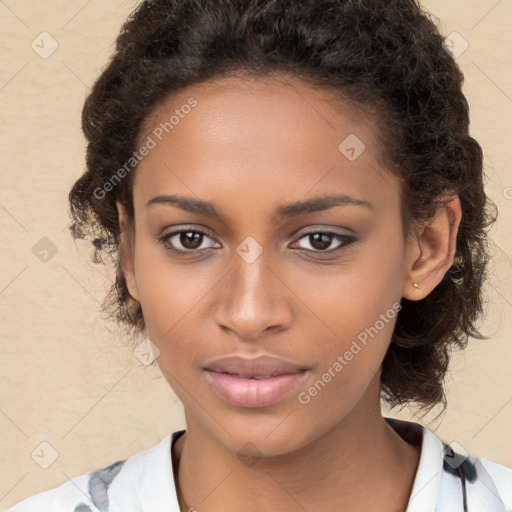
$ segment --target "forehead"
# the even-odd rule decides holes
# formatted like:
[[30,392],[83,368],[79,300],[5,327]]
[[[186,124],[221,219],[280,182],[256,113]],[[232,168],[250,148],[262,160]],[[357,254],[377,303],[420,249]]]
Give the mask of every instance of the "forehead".
[[242,203],[247,195],[271,198],[273,204],[306,196],[336,191],[369,201],[387,186],[396,190],[397,182],[381,165],[381,152],[376,136],[376,123],[364,115],[349,102],[335,101],[332,94],[295,79],[287,77],[282,79],[226,77],[188,87],[167,97],[154,108],[141,130],[140,145],[150,137],[155,145],[139,164],[136,174],[134,194],[146,199],[151,195],[180,192],[210,200],[226,198],[233,204],[236,196]]
[[[292,134],[295,138],[300,132],[307,137],[312,137],[316,132],[320,136],[332,135],[336,141],[346,129],[356,131],[365,139],[370,151],[377,147],[376,130],[376,119],[369,117],[351,101],[341,99],[339,92],[316,87],[297,78],[285,74],[272,77],[244,77],[232,76],[222,77],[190,86],[168,95],[154,107],[141,128],[141,136],[152,132],[162,124],[168,122],[174,113],[180,116],[172,121],[172,133],[180,135],[176,125],[189,118],[186,124],[191,125],[196,121],[201,125],[201,131],[211,140],[225,134],[232,138],[237,135],[240,140],[249,135],[254,135],[254,131],[266,127],[268,132],[271,125],[276,123],[287,128],[287,133],[291,133],[290,124],[296,123]],[[192,97],[197,104],[191,109],[187,108]],[[184,115],[180,110],[188,110]],[[378,152],[374,152],[374,157],[378,157]],[[168,133],[164,130],[163,137]]]

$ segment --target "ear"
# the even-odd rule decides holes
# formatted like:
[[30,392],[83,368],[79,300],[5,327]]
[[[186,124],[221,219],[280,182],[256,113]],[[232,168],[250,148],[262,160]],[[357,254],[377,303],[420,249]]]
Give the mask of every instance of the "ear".
[[120,264],[130,295],[136,300],[140,302],[137,290],[135,275],[134,258],[135,252],[134,227],[123,205],[118,201],[116,201],[120,230],[120,241],[119,246]]
[[437,286],[453,263],[456,250],[456,244],[457,234],[461,218],[461,209],[459,197],[455,194],[445,205],[437,209],[434,217],[421,227],[418,233],[413,236],[407,247],[407,273],[402,292],[403,297],[414,301],[423,299]]

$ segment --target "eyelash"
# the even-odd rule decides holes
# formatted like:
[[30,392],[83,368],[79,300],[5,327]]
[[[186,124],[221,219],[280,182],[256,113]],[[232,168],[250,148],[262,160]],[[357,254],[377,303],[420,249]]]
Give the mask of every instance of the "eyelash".
[[[299,238],[297,239],[298,241],[315,234],[322,234],[327,235],[340,242],[344,242],[338,248],[327,250],[321,250],[301,249],[305,251],[323,255],[326,254],[330,256],[341,253],[343,251],[351,244],[356,241],[355,237],[328,231],[317,230],[305,233]],[[158,242],[165,245],[166,249],[179,256],[185,256],[199,253],[199,252],[211,249],[213,248],[198,250],[189,250],[185,251],[176,249],[165,243],[171,238],[182,233],[193,233],[200,234],[209,238],[214,239],[208,233],[200,229],[193,228],[195,229],[183,229],[172,232],[158,238]]]

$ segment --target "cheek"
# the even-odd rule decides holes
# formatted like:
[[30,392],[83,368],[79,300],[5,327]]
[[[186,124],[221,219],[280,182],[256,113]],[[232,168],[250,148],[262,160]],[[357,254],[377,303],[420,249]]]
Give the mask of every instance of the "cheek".
[[315,352],[316,365],[313,377],[297,399],[305,407],[304,411],[319,411],[314,416],[318,422],[319,414],[323,416],[321,422],[328,426],[333,419],[343,417],[361,401],[371,383],[376,384],[372,389],[377,393],[376,381],[380,367],[387,351],[400,306],[399,301],[391,302],[386,295],[383,291],[379,297],[376,292],[367,296],[341,293],[336,301],[332,300],[336,295],[331,295],[331,308],[334,303],[338,306],[331,312],[334,321],[321,331],[323,336],[311,336],[317,345]]
[[[380,366],[388,347],[400,307],[400,276],[403,269],[402,245],[399,231],[390,234],[389,229],[385,235],[373,237],[372,242],[360,247],[338,265],[318,266],[311,264],[307,267],[297,266],[289,277],[294,283],[294,291],[301,300],[302,326],[309,333],[320,364],[318,371],[322,374],[329,371],[336,374],[336,381],[343,386],[360,386],[368,382]],[[338,356],[344,360],[339,363]]]
[[372,325],[397,301],[401,298],[401,285],[400,276],[403,270],[402,256],[399,239],[394,243],[379,243],[378,239],[357,248],[336,264],[324,265],[306,262],[300,262],[286,269],[281,269],[282,278],[289,283],[302,304],[303,316],[321,324],[322,328],[321,334],[339,336],[344,338],[356,336],[363,329]]
[[186,323],[187,318],[208,290],[207,284],[198,273],[196,266],[172,263],[164,247],[151,240],[140,237],[136,248],[135,271],[138,292],[148,333],[153,342],[162,343],[169,339],[180,339],[176,336],[180,323]]

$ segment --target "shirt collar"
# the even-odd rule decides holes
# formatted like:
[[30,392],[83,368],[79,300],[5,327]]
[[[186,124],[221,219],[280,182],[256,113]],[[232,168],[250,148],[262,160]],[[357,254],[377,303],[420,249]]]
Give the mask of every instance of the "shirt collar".
[[164,508],[166,512],[180,512],[180,509],[175,486],[175,476],[173,472],[172,461],[172,453],[171,446],[181,435],[185,433],[185,430],[180,430],[169,434],[156,445],[152,454],[145,459],[142,473],[139,493],[142,506],[142,512],[159,512]]
[[434,512],[436,509],[442,473],[443,463],[443,453],[444,447],[443,443],[435,434],[418,423],[385,417],[385,419],[394,429],[397,433],[407,441],[414,436],[421,437],[421,446],[420,457],[406,512]]

